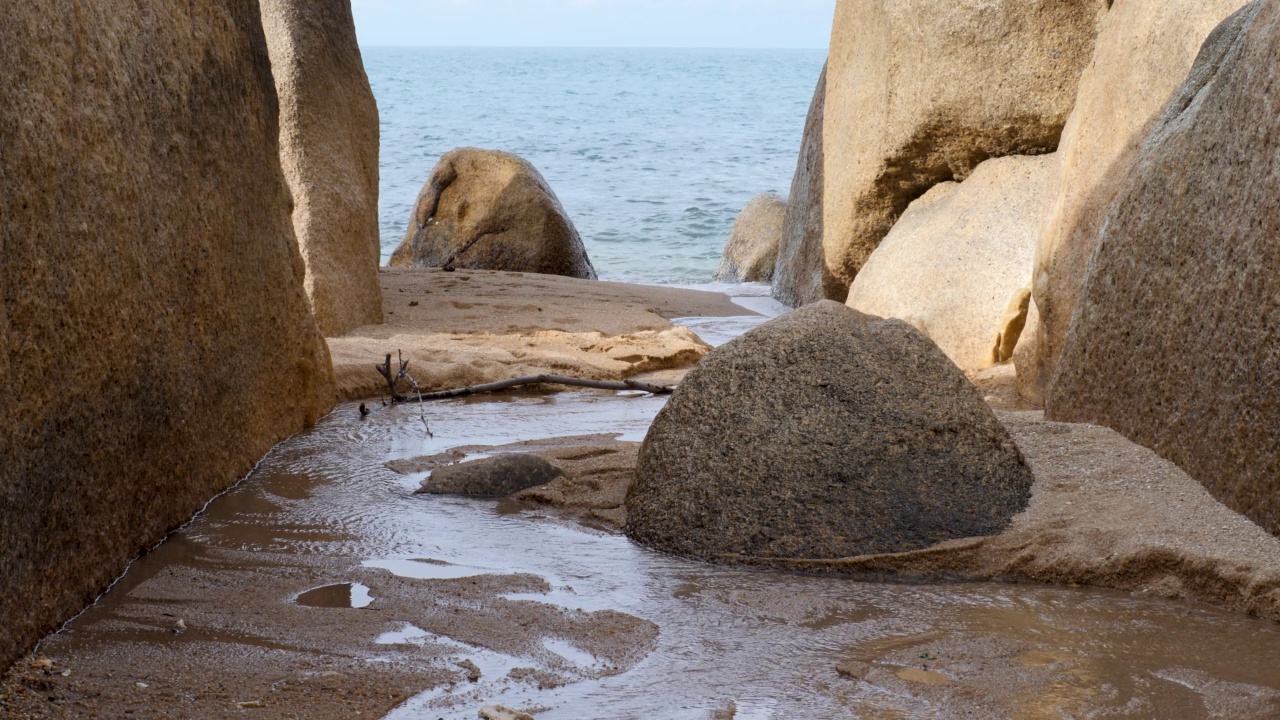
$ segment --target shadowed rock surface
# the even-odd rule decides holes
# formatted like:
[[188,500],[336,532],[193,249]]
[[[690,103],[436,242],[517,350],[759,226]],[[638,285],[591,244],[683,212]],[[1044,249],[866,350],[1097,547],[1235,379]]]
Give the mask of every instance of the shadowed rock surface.
[[244,474],[276,443],[316,420],[333,405],[333,384],[327,351],[307,305],[303,266],[289,215],[290,197],[279,163],[276,95],[257,3],[244,0],[80,3],[35,0],[7,5],[0,27],[0,347],[0,613],[0,659],[6,663],[94,599],[140,551],[153,545]]
[[499,456],[451,465],[434,470],[415,494],[455,494],[479,497],[504,497],[531,488],[547,484],[564,475],[564,471],[539,456],[528,454],[504,454]]
[[715,275],[715,281],[728,283],[743,282],[770,282],[773,277],[787,206],[787,202],[774,193],[765,193],[753,198],[738,216],[724,251],[723,259]]
[[681,556],[731,562],[780,558],[820,559],[917,550],[945,540],[998,534],[1027,503],[1033,478],[1015,444],[961,372],[932,343],[904,322],[869,317],[834,302],[822,301],[779,318],[712,352],[689,374],[653,424],[641,450],[636,482],[627,494],[627,532],[635,541]]
[[437,164],[417,200],[403,241],[392,256],[390,266],[419,267],[451,267],[560,275],[582,279],[597,278],[580,237],[551,188],[533,165],[509,152],[464,148],[448,152]]
[[979,163],[994,156],[1050,154],[1058,148],[1061,131],[1074,104],[1079,76],[1092,55],[1097,23],[1110,3],[1106,0],[994,0],[987,2],[940,3],[935,0],[840,0],[837,4],[828,69],[824,141],[825,158],[824,231],[825,262],[831,274],[847,285],[909,204],[939,182],[964,179]]
[[861,270],[851,288],[847,305],[866,314],[903,319],[929,337],[963,370],[981,370],[1010,358],[1027,318],[1031,267],[1040,228],[1052,205],[1057,162],[1053,156],[995,158],[981,164],[964,183],[942,183],[910,206]]
[[1100,235],[1050,393],[1047,409],[1051,419],[1099,423],[1113,428],[1179,465],[1224,503],[1275,533],[1280,533],[1280,349],[1280,119],[1274,110],[1280,102],[1280,0],[1248,5],[1211,34],[1192,71],[1143,146],[1130,179],[1124,185]]
[[306,290],[319,327],[326,336],[337,336],[363,325],[382,322],[382,296],[377,274],[381,256],[378,217],[379,116],[357,43],[350,0],[261,0],[261,9],[280,105],[281,163],[294,200],[293,221],[306,271]]
[[773,297],[786,305],[797,307],[826,299],[844,302],[849,285],[836,282],[826,273],[823,252],[823,194],[824,172],[823,133],[828,68],[824,65],[807,118],[796,170],[791,187],[773,282]]
[[1083,74],[1075,107],[1064,131],[1060,152],[1061,176],[1055,209],[1042,231],[1037,252],[1034,289],[1035,303],[1043,320],[1034,342],[1034,360],[1018,368],[1029,398],[1041,402],[1046,384],[1052,377],[1097,237],[1118,191],[1133,168],[1140,146],[1167,102],[1186,77],[1206,36],[1223,20],[1246,3],[1242,0],[1128,0],[1113,5],[1103,21],[1092,62]]

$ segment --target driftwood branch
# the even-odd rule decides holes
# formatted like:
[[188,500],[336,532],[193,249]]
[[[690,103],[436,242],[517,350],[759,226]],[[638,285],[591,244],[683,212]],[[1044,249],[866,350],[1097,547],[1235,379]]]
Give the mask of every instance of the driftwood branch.
[[[425,408],[421,392],[418,384],[408,372],[410,361],[404,360],[401,352],[397,351],[399,366],[398,373],[393,376],[391,369],[391,355],[387,353],[384,365],[374,365],[375,369],[383,376],[387,383],[389,392],[393,403],[402,403],[411,401],[414,397],[400,395],[397,388],[400,380],[407,379],[414,391],[420,405],[421,417],[428,436],[434,437],[425,414]],[[362,417],[367,415],[365,406],[361,404],[361,411]]]
[[557,375],[538,375],[523,377],[491,383],[449,390],[419,394],[408,399],[435,400],[463,397],[478,394],[491,393],[522,386],[540,384],[551,384],[598,389],[623,391],[630,390],[640,391],[658,395],[665,395],[673,393],[673,388],[630,380],[618,381],[605,381],[589,380]]

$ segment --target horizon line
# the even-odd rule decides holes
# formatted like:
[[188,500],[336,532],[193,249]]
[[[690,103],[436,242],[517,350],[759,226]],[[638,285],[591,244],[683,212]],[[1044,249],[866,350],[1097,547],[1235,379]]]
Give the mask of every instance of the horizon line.
[[508,49],[515,50],[534,49],[557,50],[767,50],[790,51],[829,51],[829,46],[817,47],[734,46],[691,46],[675,45],[669,46],[625,45],[603,46],[577,45],[405,45],[383,44],[357,44],[362,49]]

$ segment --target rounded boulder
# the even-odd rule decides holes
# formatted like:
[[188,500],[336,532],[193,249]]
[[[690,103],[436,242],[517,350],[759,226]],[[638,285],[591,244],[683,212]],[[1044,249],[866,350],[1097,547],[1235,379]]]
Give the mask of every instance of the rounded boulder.
[[511,153],[462,147],[443,156],[431,174],[415,204],[404,239],[390,259],[390,266],[458,268],[546,274],[596,280],[596,274],[577,230],[547,182],[529,162]]
[[836,558],[919,550],[947,540],[999,534],[1029,502],[1033,476],[1011,437],[957,367],[928,339],[905,322],[868,316],[833,301],[822,301],[776,319],[709,354],[687,377],[654,422],[640,452],[637,478],[627,495],[628,535],[638,542],[671,554],[722,562]]

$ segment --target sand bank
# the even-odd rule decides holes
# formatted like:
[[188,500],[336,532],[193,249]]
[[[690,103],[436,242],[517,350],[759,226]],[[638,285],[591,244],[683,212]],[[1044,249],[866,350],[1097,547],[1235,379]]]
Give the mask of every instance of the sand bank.
[[385,396],[385,383],[372,367],[390,353],[401,351],[412,363],[410,371],[424,391],[460,387],[528,375],[555,373],[591,379],[617,380],[659,371],[692,367],[711,348],[688,329],[671,324],[672,317],[724,317],[754,315],[720,293],[529,274],[462,270],[450,273],[432,269],[383,269],[380,273],[384,299],[385,324],[359,328],[346,335],[328,339],[340,398],[347,400]]

